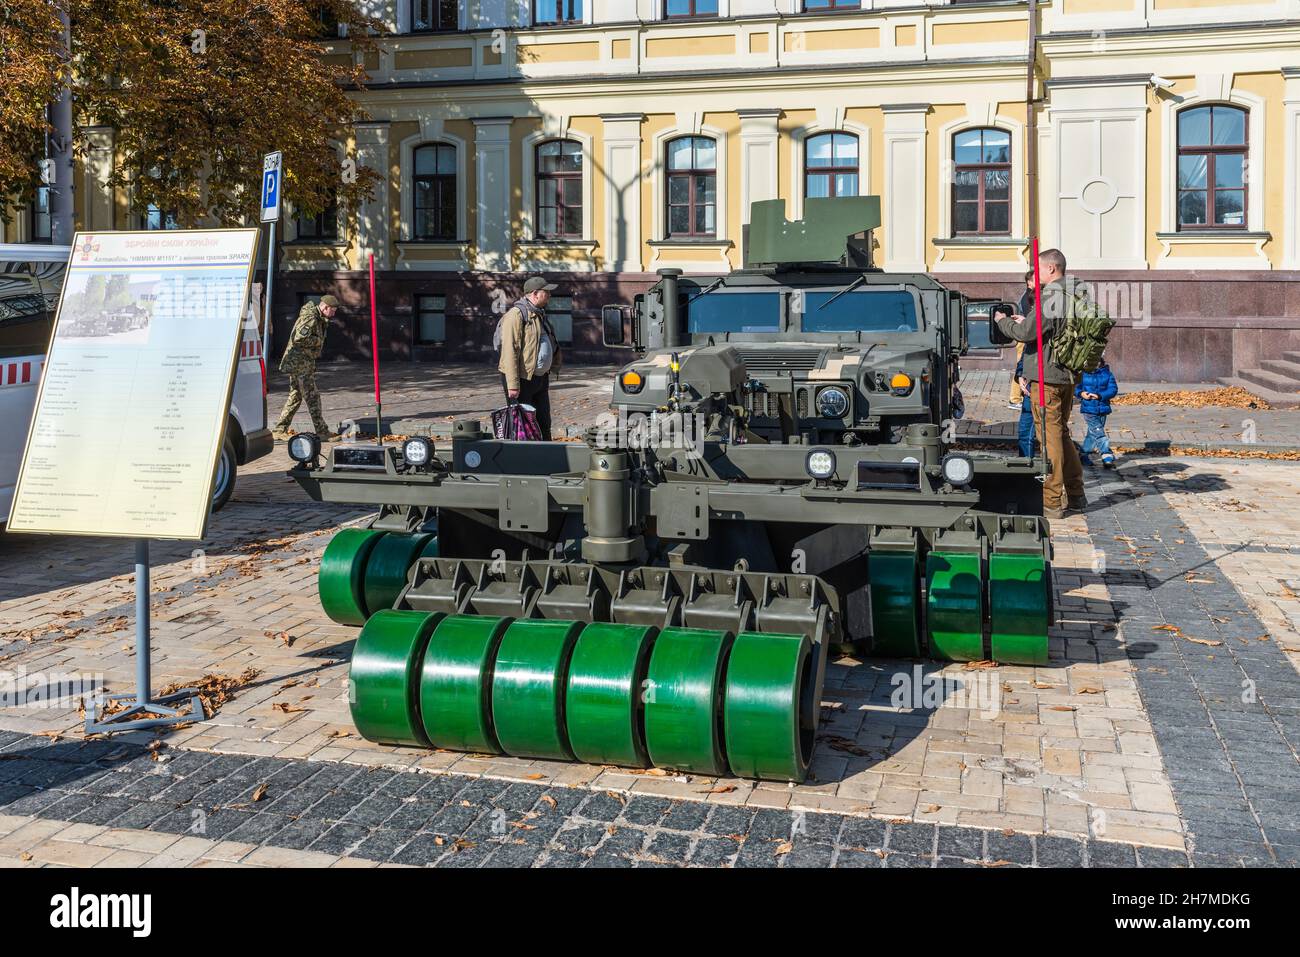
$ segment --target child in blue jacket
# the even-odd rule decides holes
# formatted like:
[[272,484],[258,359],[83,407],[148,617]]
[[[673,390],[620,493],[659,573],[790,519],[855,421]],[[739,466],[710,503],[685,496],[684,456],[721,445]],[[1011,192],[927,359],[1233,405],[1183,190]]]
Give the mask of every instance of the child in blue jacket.
[[1087,429],[1081,453],[1084,458],[1088,458],[1094,450],[1101,452],[1103,466],[1114,469],[1115,457],[1106,434],[1106,420],[1111,411],[1110,401],[1118,394],[1118,384],[1111,370],[1103,359],[1096,372],[1085,372],[1075,390],[1075,395],[1080,401],[1080,409],[1087,424]]

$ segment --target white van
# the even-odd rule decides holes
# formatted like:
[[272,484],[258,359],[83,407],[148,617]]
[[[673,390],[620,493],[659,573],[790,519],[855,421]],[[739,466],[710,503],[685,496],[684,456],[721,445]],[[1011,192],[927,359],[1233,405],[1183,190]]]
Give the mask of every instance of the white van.
[[[0,244],[0,527],[7,523],[50,337],[70,253],[69,247],[44,244]],[[220,461],[217,468],[212,507],[217,511],[228,501],[234,489],[237,467],[272,452],[274,440],[267,426],[266,375],[257,323],[245,322],[239,363]]]

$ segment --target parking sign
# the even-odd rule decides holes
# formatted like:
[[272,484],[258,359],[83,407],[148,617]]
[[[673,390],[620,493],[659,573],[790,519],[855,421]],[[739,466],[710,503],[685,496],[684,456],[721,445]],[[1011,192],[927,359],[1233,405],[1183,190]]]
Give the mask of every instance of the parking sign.
[[262,185],[261,214],[261,222],[275,222],[279,220],[281,211],[282,160],[282,153],[277,151],[265,155]]

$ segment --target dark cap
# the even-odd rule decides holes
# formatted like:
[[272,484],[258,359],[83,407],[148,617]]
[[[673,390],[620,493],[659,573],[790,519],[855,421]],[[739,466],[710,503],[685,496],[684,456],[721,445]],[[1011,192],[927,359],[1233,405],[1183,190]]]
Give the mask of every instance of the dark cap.
[[327,294],[320,297],[319,302],[319,306],[338,308],[339,302],[335,296]]
[[526,295],[540,290],[551,291],[559,288],[556,284],[548,282],[544,277],[535,275],[527,279],[523,288]]

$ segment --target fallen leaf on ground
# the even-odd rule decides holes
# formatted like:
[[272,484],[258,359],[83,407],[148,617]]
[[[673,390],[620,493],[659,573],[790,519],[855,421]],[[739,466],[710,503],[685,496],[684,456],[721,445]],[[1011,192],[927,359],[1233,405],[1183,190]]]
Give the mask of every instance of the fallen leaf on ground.
[[264,782],[259,784],[252,794],[251,798],[254,803],[259,802],[264,798],[268,790],[268,784]]
[[1220,646],[1224,643],[1220,640],[1213,640],[1194,637],[1180,634],[1179,637],[1181,637],[1188,641],[1202,645],[1212,647]]

